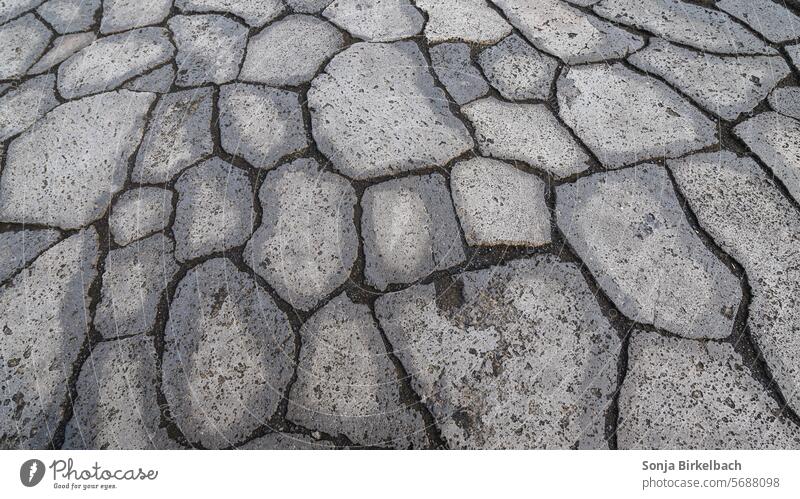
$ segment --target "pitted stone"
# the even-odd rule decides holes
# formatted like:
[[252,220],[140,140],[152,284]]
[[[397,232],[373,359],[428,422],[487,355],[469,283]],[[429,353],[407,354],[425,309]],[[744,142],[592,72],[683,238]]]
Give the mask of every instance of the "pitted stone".
[[52,109],[58,104],[55,94],[55,75],[43,75],[26,81],[0,97],[0,141],[3,141],[23,131]]
[[171,64],[167,64],[135,79],[124,85],[122,87],[134,91],[161,93],[168,93],[175,80],[175,70]]
[[716,7],[739,19],[761,34],[770,41],[774,43],[784,42],[798,38],[800,25],[800,18],[779,3],[768,0],[717,0]]
[[437,76],[457,104],[462,105],[484,95],[489,91],[489,87],[480,72],[471,62],[469,46],[463,43],[443,43],[430,48],[430,55],[433,68]]
[[42,230],[25,230],[4,232],[0,233],[0,283],[4,282],[16,272],[32,261],[59,239],[59,232],[49,229]]
[[425,22],[423,16],[412,3],[407,0],[335,0],[325,8],[322,14],[333,23],[345,30],[355,37],[368,41],[379,42],[392,41],[413,36],[419,34],[423,28]]
[[0,4],[0,24],[3,24],[12,19],[27,11],[35,8],[44,2],[44,0],[3,0]]
[[335,448],[335,445],[328,441],[322,440],[317,440],[310,436],[301,434],[285,433],[270,433],[262,437],[257,438],[243,445],[236,447],[240,450],[327,450]]
[[284,0],[286,4],[296,12],[301,13],[318,13],[325,9],[334,0]]
[[0,26],[0,80],[17,78],[25,74],[27,70],[31,67],[44,52],[50,41],[53,33],[47,27],[32,14],[28,14]]
[[100,27],[100,32],[104,34],[120,32],[151,25],[160,24],[167,17],[172,6],[172,0],[103,0],[103,9]]
[[416,0],[415,5],[427,13],[428,19],[425,28],[425,37],[430,44],[448,41],[460,41],[477,44],[491,44],[495,43],[511,33],[512,27],[484,0]]
[[770,95],[768,100],[771,107],[777,112],[786,116],[800,120],[800,87],[793,87],[783,87],[774,89]]
[[237,77],[247,42],[248,28],[235,21],[217,14],[208,15],[174,16],[167,22],[177,46],[177,53],[175,60],[177,67],[176,85],[181,86],[194,86],[209,83],[222,84],[233,80]]
[[177,8],[184,12],[229,12],[243,19],[249,25],[255,27],[260,27],[281,15],[285,8],[282,0],[176,0],[175,4]]
[[95,41],[96,37],[95,33],[87,32],[64,35],[55,39],[52,44],[52,48],[45,53],[38,61],[35,65],[28,70],[28,74],[40,74],[61,63],[75,53],[86,47]]
[[[101,0],[49,0],[38,7],[37,13],[60,34],[79,32],[90,30],[95,27],[95,14],[101,6]],[[104,0],[107,3],[114,0]]]
[[125,246],[134,241],[148,236],[165,228],[170,222],[174,197],[174,192],[158,187],[141,187],[123,193],[114,204],[109,217],[109,229],[116,243],[121,246]]
[[558,61],[551,57],[541,53],[516,34],[512,34],[499,43],[486,49],[480,54],[478,61],[492,86],[498,90],[502,96],[510,100],[547,99],[558,67]]

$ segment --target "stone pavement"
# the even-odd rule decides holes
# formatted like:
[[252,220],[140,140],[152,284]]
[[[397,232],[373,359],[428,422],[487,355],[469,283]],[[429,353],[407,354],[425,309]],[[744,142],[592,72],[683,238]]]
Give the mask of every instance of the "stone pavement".
[[0,0],[0,448],[621,448],[800,448],[800,0],[715,0]]

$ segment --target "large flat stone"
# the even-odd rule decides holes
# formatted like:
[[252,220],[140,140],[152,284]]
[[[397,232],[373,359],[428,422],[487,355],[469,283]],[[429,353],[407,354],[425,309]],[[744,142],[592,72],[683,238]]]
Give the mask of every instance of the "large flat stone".
[[512,100],[545,99],[549,97],[551,87],[558,64],[557,60],[538,51],[518,35],[513,34],[497,44],[484,50],[477,60],[493,87],[497,89],[503,97]]
[[334,0],[284,0],[287,6],[291,7],[295,12],[304,13],[319,13],[330,4]]
[[27,70],[31,67],[44,52],[50,41],[53,33],[31,13],[0,26],[0,80],[17,78],[25,74]]
[[494,44],[512,32],[512,27],[484,0],[416,0],[415,5],[427,13],[428,17],[424,33],[427,40],[430,44],[448,41],[460,41],[477,44]]
[[26,11],[33,9],[44,2],[44,0],[4,0],[0,5],[0,24],[4,24],[9,20],[18,16]]
[[54,91],[55,75],[44,75],[26,81],[17,87],[4,94],[0,98],[0,141],[3,141],[23,131],[58,104]]
[[116,243],[124,247],[133,241],[143,238],[163,229],[170,223],[174,196],[172,191],[156,187],[142,187],[126,191],[116,200],[109,216],[109,229]]
[[100,0],[49,0],[38,7],[37,13],[59,33],[61,34],[85,31],[90,30],[95,26],[95,15],[102,3],[109,4],[115,0],[105,0],[105,3]]
[[47,71],[70,57],[70,56],[94,42],[96,38],[95,33],[87,32],[64,35],[57,38],[52,42],[52,47],[28,70],[28,74],[39,74]]
[[172,4],[172,0],[103,0],[103,9],[100,27],[100,32],[104,34],[126,31],[132,29],[162,23],[169,14]]
[[781,4],[768,0],[718,0],[715,5],[720,9],[739,19],[774,43],[786,42],[798,38],[798,27],[800,27],[800,18]]
[[234,80],[238,74],[247,41],[248,29],[238,22],[217,14],[208,15],[174,16],[167,23],[177,46],[177,53],[175,60],[177,66],[176,85],[181,86],[194,86],[209,83],[222,84]]
[[462,105],[484,95],[489,91],[489,87],[480,72],[471,61],[470,47],[463,43],[442,43],[430,48],[431,64],[438,78],[456,103]]
[[24,230],[4,232],[0,233],[0,283],[2,283],[37,257],[59,239],[58,231],[49,229],[41,230]]
[[783,87],[774,89],[768,99],[771,108],[779,113],[792,118],[800,120],[800,87],[791,86],[789,87]]
[[334,0],[322,13],[326,18],[355,37],[368,41],[379,42],[392,41],[417,35],[423,28],[425,21],[422,15],[409,0]]
[[249,25],[255,27],[260,27],[279,16],[285,9],[283,0],[175,0],[175,6],[182,11],[187,12],[228,12],[241,18]]
[[168,93],[170,90],[175,80],[175,70],[172,64],[168,64],[153,70],[126,83],[123,88],[135,91],[161,93]]

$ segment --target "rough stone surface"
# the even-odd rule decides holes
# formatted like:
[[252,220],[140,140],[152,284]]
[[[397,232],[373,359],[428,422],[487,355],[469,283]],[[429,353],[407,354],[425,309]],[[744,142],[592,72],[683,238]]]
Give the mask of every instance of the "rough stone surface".
[[[85,31],[91,29],[95,24],[94,19],[97,11],[101,5],[101,0],[49,0],[38,7],[37,13],[59,33],[61,34]],[[114,0],[104,0],[107,5]]]
[[177,54],[175,59],[177,66],[176,85],[181,86],[193,86],[208,83],[222,84],[234,80],[239,72],[239,66],[244,55],[248,32],[246,27],[235,21],[216,14],[207,15],[175,16],[167,22],[177,46]]
[[556,84],[560,117],[596,155],[606,167],[613,168],[656,157],[676,157],[717,143],[716,125],[664,83],[637,73],[619,64],[608,65],[599,64],[572,68],[562,73]]
[[39,74],[46,71],[62,62],[75,53],[94,42],[96,38],[95,33],[79,33],[64,35],[55,39],[52,44],[52,48],[45,53],[28,71],[28,74]]
[[[23,223],[35,223],[73,229],[89,224],[102,216],[110,203],[113,195],[121,189],[126,178],[128,160],[143,136],[145,115],[153,100],[153,95],[122,90],[89,97],[63,104],[51,111],[35,125],[12,141],[7,153],[8,157],[0,182],[0,221]],[[34,170],[29,165],[38,165]]]
[[4,282],[15,273],[39,256],[45,250],[59,239],[59,233],[54,230],[44,229],[46,230],[25,230],[4,232],[0,233],[0,283]]
[[162,230],[169,224],[171,216],[174,192],[157,187],[143,187],[126,191],[115,201],[109,217],[109,229],[116,243],[121,246],[125,246],[134,241],[145,237]]
[[189,271],[178,285],[166,328],[165,348],[163,362],[163,390],[175,422],[189,441],[210,448],[226,447],[244,442],[258,428],[266,424],[277,408],[291,377],[295,349],[292,332],[286,315],[280,311],[266,292],[258,287],[248,275],[240,271],[227,259],[217,258],[203,263]]
[[792,63],[797,70],[800,71],[800,43],[795,45],[788,45],[784,47],[791,60]]
[[52,36],[52,32],[32,14],[29,14],[0,26],[0,80],[16,78],[23,75],[37,60],[44,52]]
[[513,34],[497,44],[484,50],[477,60],[493,87],[497,89],[503,97],[513,100],[544,99],[548,98],[558,65],[558,61],[538,51],[529,44],[520,36]]
[[257,438],[243,445],[236,447],[241,450],[327,450],[336,447],[331,443],[323,440],[319,440],[300,434],[271,433],[261,437]]
[[777,43],[797,39],[800,35],[800,18],[779,3],[768,0],[717,0],[716,7],[728,13],[744,22],[772,42]]
[[172,6],[172,0],[103,0],[103,13],[99,31],[105,34],[119,32],[127,30],[161,23],[167,17]]
[[162,93],[168,93],[175,80],[175,71],[172,65],[169,64],[153,70],[148,73],[137,78],[124,85],[123,88],[135,91]]
[[371,178],[443,164],[469,150],[474,145],[466,128],[449,110],[444,92],[436,86],[421,52],[414,42],[399,42],[391,44],[357,43],[336,56],[327,66],[324,73],[314,79],[308,94],[308,105],[311,112],[313,134],[320,151],[328,157],[339,171],[352,178]]
[[320,170],[315,160],[300,159],[267,174],[260,192],[263,216],[262,223],[248,243],[244,253],[244,260],[284,299],[296,308],[308,310],[347,281],[358,253],[358,240],[354,223],[355,205],[357,201],[355,191],[345,179],[338,175]]
[[245,20],[248,25],[255,27],[260,27],[279,16],[284,10],[284,5],[282,0],[175,0],[176,7],[185,12],[229,12]]
[[323,11],[323,15],[332,22],[356,37],[367,41],[380,42],[392,41],[410,37],[419,34],[423,28],[424,18],[412,3],[407,0],[335,0]]
[[444,178],[438,174],[414,176],[384,182],[370,187],[364,192],[361,203],[363,211],[361,225],[365,257],[365,276],[368,283],[380,289],[385,289],[392,283],[411,283],[423,278],[435,271],[452,267],[464,261],[465,256],[450,195]]
[[26,11],[33,9],[44,2],[44,0],[3,0],[0,4],[0,24],[4,24],[11,19],[18,16]]
[[330,4],[334,0],[284,0],[284,2],[296,12],[303,13],[319,13]]
[[416,0],[416,6],[426,12],[428,16],[424,34],[429,43],[437,43],[447,41],[461,41],[478,44],[491,44],[495,43],[511,33],[512,27],[484,0]]
[[783,87],[774,89],[768,99],[770,106],[776,111],[786,116],[800,120],[800,87]]
[[532,166],[547,171],[560,179],[584,171],[589,167],[589,157],[571,136],[569,132],[543,104],[521,104],[504,102],[493,97],[488,97],[465,106],[462,111],[472,124],[475,130],[475,137],[482,154],[500,159],[522,161]]
[[23,131],[48,112],[58,104],[54,91],[55,75],[44,75],[26,81],[19,86],[9,91],[0,98],[0,141],[3,141]]
[[484,95],[489,91],[489,87],[478,69],[472,64],[470,56],[470,47],[463,43],[443,43],[430,48],[430,54],[433,68],[438,78],[445,87],[450,95],[457,104],[462,105]]

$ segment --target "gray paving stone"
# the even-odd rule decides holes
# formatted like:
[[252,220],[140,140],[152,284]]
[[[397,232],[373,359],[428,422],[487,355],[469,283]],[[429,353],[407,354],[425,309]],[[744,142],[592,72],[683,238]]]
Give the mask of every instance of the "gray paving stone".
[[462,105],[484,95],[489,91],[489,87],[480,72],[471,62],[470,47],[463,43],[443,43],[430,48],[430,55],[433,68],[438,78],[445,87],[450,95],[457,104]]
[[408,371],[414,388],[431,411],[444,437],[452,448],[609,448],[604,433],[606,415],[616,389],[619,340],[605,318],[577,266],[559,261],[549,254],[461,275],[463,303],[447,306],[437,297],[434,285],[419,285],[403,291],[382,296],[376,301],[376,315],[396,354]]
[[219,98],[219,120],[222,148],[230,154],[241,156],[256,168],[271,169],[283,158],[302,151],[310,145],[305,128],[298,93],[271,88],[261,85],[231,84],[221,87]]
[[194,86],[209,83],[221,84],[234,80],[238,74],[247,41],[248,29],[240,23],[217,14],[208,15],[174,16],[167,23],[173,35],[178,51],[175,59],[177,66],[176,85],[181,86]]
[[31,13],[0,26],[0,80],[16,78],[25,74],[27,70],[31,67],[44,52],[49,43],[53,33]]
[[392,41],[410,37],[418,34],[422,31],[425,21],[422,15],[412,3],[407,0],[335,0],[322,13],[326,18],[355,37],[368,41],[379,42]]
[[[95,24],[95,15],[97,11],[101,6],[101,0],[50,0],[39,6],[37,10],[38,14],[56,30],[60,34],[79,32],[89,30],[93,28]],[[106,0],[107,3],[112,0]]]
[[297,378],[290,392],[287,419],[305,427],[318,429],[332,435],[344,435],[357,445],[401,448],[423,448],[427,446],[424,421],[418,412],[401,399],[400,384],[396,370],[386,351],[380,332],[367,305],[353,303],[346,295],[342,294],[332,300],[305,322],[300,332],[301,346]]
[[769,0],[717,0],[716,7],[741,20],[772,42],[776,43],[788,41],[800,37],[800,18],[780,4]]
[[175,71],[171,63],[161,67],[130,81],[122,87],[134,91],[161,93],[168,93],[175,80]]
[[142,187],[127,191],[120,196],[114,204],[109,217],[109,229],[116,243],[121,246],[125,246],[134,241],[148,236],[165,228],[169,223],[171,217],[174,195],[172,191],[156,187]]
[[317,440],[302,434],[271,433],[261,437],[257,438],[243,445],[236,447],[241,450],[327,450],[335,447],[332,443],[322,440]]
[[500,159],[523,161],[534,167],[550,172],[558,178],[563,178],[586,170],[589,166],[589,157],[544,104],[522,104],[505,102],[492,97],[487,97],[463,107],[462,112],[472,123],[479,149],[483,155]]
[[486,49],[480,54],[478,61],[492,86],[498,90],[502,96],[510,100],[547,99],[553,82],[558,64],[557,60],[539,52],[518,35],[513,34],[499,43]]
[[629,61],[647,73],[658,75],[692,98],[707,110],[727,120],[734,120],[743,113],[750,111],[764,99],[776,84],[790,73],[789,67],[781,56],[746,56],[724,57],[701,53],[674,45],[654,37],[646,48],[630,56]]
[[65,60],[75,53],[89,45],[95,41],[96,37],[94,33],[89,32],[85,33],[77,33],[60,36],[53,41],[52,48],[45,53],[28,71],[28,74],[38,74],[46,71]]
[[212,103],[212,88],[205,87],[166,94],[160,97],[151,115],[148,129],[137,155],[136,163],[132,173],[132,179],[137,182],[148,183],[159,183],[168,182],[183,169],[210,155],[213,150],[213,142],[211,134]]
[[106,259],[102,281],[101,300],[96,309],[94,323],[98,331],[106,338],[114,338],[150,332],[155,323],[159,303],[165,289],[178,270],[178,266],[173,254],[174,244],[170,239],[162,234],[156,234],[146,239],[135,242],[123,248],[111,250]]
[[251,235],[254,215],[253,188],[249,179],[243,171],[218,158],[211,158],[181,174],[175,184],[175,188],[178,193],[178,200],[173,230],[176,242],[176,257],[180,262],[227,250],[243,245]]
[[781,449],[800,448],[800,429],[784,416],[778,403],[766,393],[763,386],[755,380],[740,356],[729,344],[664,337],[651,332],[637,332],[631,341],[629,352],[629,370],[621,389],[618,440],[619,449]]
[[686,219],[665,169],[657,165],[643,165],[637,167],[585,177],[575,182],[557,187],[556,215],[559,228],[608,296],[628,318],[641,323],[650,324],[688,338],[725,338],[731,334],[734,320],[741,300],[741,287],[737,279],[698,237]]
[[415,5],[427,13],[428,17],[424,34],[429,44],[447,41],[461,41],[477,44],[493,44],[511,33],[512,27],[484,0],[416,0]]
[[4,282],[16,272],[32,261],[59,239],[59,233],[54,230],[46,229],[44,230],[29,230],[11,231],[0,233],[0,283]]
[[339,171],[352,178],[365,179],[444,164],[470,149],[474,145],[465,126],[449,110],[444,92],[436,86],[421,52],[414,42],[398,42],[391,44],[357,43],[336,56],[328,65],[325,72],[314,79],[308,94],[314,137],[318,147]]
[[745,121],[734,128],[734,132],[772,171],[782,182],[795,200],[800,201],[800,121],[772,112],[767,112],[758,115]]
[[620,58],[641,48],[645,42],[641,37],[624,30],[594,16],[585,13],[559,0],[538,0],[534,2],[526,0],[496,0],[495,4],[502,9],[506,16],[534,46],[561,59],[568,64],[576,64]]
[[103,0],[103,9],[100,27],[100,33],[106,34],[124,31],[131,29],[162,23],[169,14],[172,4],[172,0]]
[[557,82],[557,93],[560,117],[594,153],[607,168],[614,168],[656,157],[676,157],[717,143],[716,125],[669,87],[661,82],[633,71],[620,64],[599,64],[572,68],[562,73]]
[[[153,94],[137,93],[122,90],[97,95],[62,104],[51,111],[35,125],[12,141],[7,154],[8,158],[0,182],[0,221],[41,224],[70,229],[82,227],[102,217],[115,193],[121,189],[126,179],[128,160],[138,145],[144,131],[145,116],[154,98]],[[38,165],[34,170],[29,165]]]
[[170,310],[166,331],[163,365],[163,390],[175,422],[189,441],[211,448],[226,447],[244,442],[258,428],[266,424],[274,413],[292,376],[295,349],[293,335],[287,317],[280,311],[266,292],[258,287],[248,275],[239,271],[228,259],[218,258],[205,262],[190,270],[178,285]]
[[249,25],[255,27],[260,27],[279,16],[284,11],[285,7],[283,1],[279,0],[176,0],[175,4],[177,8],[184,12],[229,12],[241,18]]
[[44,75],[26,81],[0,97],[0,141],[3,141],[23,131],[48,112],[58,104],[55,94],[55,75]]
[[774,89],[770,95],[768,100],[771,107],[779,113],[792,118],[800,119],[800,87],[793,87],[783,87]]
[[139,336],[110,342],[99,343],[84,364],[77,382],[77,395],[74,405],[74,413],[66,428],[64,449],[117,449],[121,450],[138,449],[178,449],[178,444],[170,439],[161,424],[160,408],[157,399],[157,360],[152,337]]
[[98,92],[115,89],[130,79],[168,61],[175,54],[175,49],[169,39],[167,29],[152,27],[139,29],[102,38],[97,40],[72,56],[60,65],[58,73],[58,90],[64,98],[71,99]]
[[97,233],[91,228],[73,235],[43,253],[26,269],[0,288],[0,330],[4,331],[0,351],[0,448],[41,449],[46,447],[52,439],[57,426],[64,415],[64,406],[68,397],[68,382],[89,330],[87,308],[90,303],[89,288],[95,277],[98,246]]
[[367,188],[363,195],[361,203],[363,210],[361,226],[365,258],[365,278],[372,285],[382,290],[394,283],[412,283],[438,270],[443,270],[463,262],[465,258],[457,222],[450,195],[443,177],[438,174],[413,176],[387,181]]
[[800,43],[795,45],[787,45],[784,47],[790,58],[792,63],[796,69],[800,71]]
[[298,309],[308,310],[347,281],[358,254],[358,239],[354,222],[354,215],[357,198],[354,190],[347,180],[336,174],[321,171],[318,163],[312,159],[300,159],[267,174],[260,191],[260,198],[263,215],[262,224],[255,232],[245,248],[244,259],[282,298]]
[[0,24],[3,24],[9,20],[20,15],[26,11],[34,9],[45,1],[43,0],[3,0],[0,4]]
[[774,50],[724,13],[698,5],[678,0],[604,0],[593,7],[596,13],[610,20],[645,30],[665,39],[707,51],[726,54],[776,54]]
[[251,38],[247,46],[247,53],[239,76],[240,80],[263,83],[275,86],[295,86],[310,81],[317,72],[322,64],[341,49],[344,43],[344,37],[333,25],[312,16],[302,15],[290,15],[279,21],[270,25]]
[[537,247],[551,242],[550,212],[545,202],[545,183],[537,177],[500,161],[484,158],[475,158],[455,164],[450,182],[455,209],[464,232],[467,243],[472,246],[513,245]]
[[783,196],[774,183],[751,158],[738,158],[732,153],[724,151],[717,153],[699,154],[683,159],[668,162],[678,185],[697,217],[699,223],[721,248],[740,263],[748,276],[752,296],[749,310],[748,323],[752,334],[782,394],[794,411],[800,411],[800,337],[797,333],[797,326],[800,322],[800,259],[797,253],[797,246],[800,239],[800,215],[787,198]]
[[303,13],[319,13],[330,4],[334,0],[284,0],[286,4],[296,12]]

